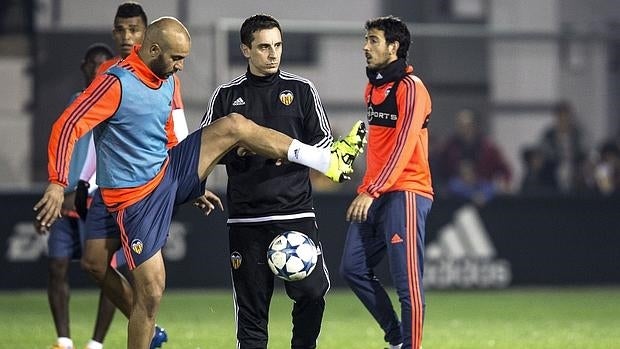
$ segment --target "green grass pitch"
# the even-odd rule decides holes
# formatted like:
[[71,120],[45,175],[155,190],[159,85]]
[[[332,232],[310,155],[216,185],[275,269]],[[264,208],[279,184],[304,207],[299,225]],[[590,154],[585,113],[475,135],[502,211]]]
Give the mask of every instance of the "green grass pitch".
[[[424,349],[475,349],[490,348],[513,349],[523,348],[532,349],[609,349],[620,348],[620,288],[519,288],[504,290],[472,291],[426,291],[427,309],[423,345]],[[229,290],[171,290],[166,291],[157,321],[168,330],[170,339],[163,349],[235,348],[232,296]],[[44,290],[20,292],[0,292],[0,346],[4,348],[48,349],[56,338]],[[345,289],[335,289],[328,293],[326,311],[318,348],[329,349],[380,349],[385,347],[380,329],[352,293]],[[77,348],[82,348],[91,334],[93,324],[97,293],[91,290],[79,290],[72,293],[71,306],[72,336]],[[272,305],[270,323],[269,349],[289,349],[291,304],[281,289],[277,289]],[[126,338],[126,319],[118,312],[105,343],[106,348],[125,348]]]

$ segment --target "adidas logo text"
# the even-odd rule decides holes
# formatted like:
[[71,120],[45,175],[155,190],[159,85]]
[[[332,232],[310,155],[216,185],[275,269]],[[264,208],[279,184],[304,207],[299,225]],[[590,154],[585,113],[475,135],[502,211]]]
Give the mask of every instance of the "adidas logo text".
[[501,288],[506,287],[511,283],[512,273],[510,264],[506,259],[497,258],[497,253],[490,237],[475,207],[469,204],[458,209],[454,214],[453,220],[439,229],[436,240],[426,245],[424,280],[425,286],[440,288]]

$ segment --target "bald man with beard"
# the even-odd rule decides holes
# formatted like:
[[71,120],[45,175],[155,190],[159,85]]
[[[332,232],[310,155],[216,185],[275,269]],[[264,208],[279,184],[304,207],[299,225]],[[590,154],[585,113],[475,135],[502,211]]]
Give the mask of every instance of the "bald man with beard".
[[133,291],[126,279],[110,268],[100,283],[104,292],[119,308],[130,309],[127,346],[132,349],[149,348],[158,309],[165,287],[165,268],[161,252],[167,238],[174,207],[197,198],[204,193],[207,176],[224,155],[234,149],[242,153],[250,152],[278,161],[290,161],[316,169],[338,183],[353,171],[352,162],[362,148],[365,134],[358,122],[348,136],[333,143],[331,149],[317,148],[303,143],[277,131],[259,126],[239,114],[231,113],[208,126],[197,130],[176,146],[168,150],[165,126],[169,116],[174,90],[173,74],[183,69],[184,59],[189,55],[191,47],[190,34],[181,22],[171,17],[163,17],[148,25],[142,47],[137,45],[127,58],[98,77],[61,115],[53,126],[48,149],[49,184],[42,198],[34,207],[37,222],[41,230],[47,230],[60,215],[64,188],[67,184],[67,175],[74,144],[83,134],[93,129],[98,161],[97,180],[104,205],[112,213],[120,232],[119,239],[106,247],[114,251],[121,245],[134,283]]

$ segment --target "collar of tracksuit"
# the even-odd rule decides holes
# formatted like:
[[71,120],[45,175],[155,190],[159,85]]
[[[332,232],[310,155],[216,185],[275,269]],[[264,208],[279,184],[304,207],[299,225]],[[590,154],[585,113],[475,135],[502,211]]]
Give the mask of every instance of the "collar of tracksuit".
[[249,82],[256,86],[267,86],[273,84],[276,80],[279,75],[280,71],[279,70],[275,73],[270,75],[264,76],[257,76],[251,73],[248,66],[248,69],[246,73],[246,76]]
[[373,70],[366,67],[366,73],[370,83],[375,86],[380,86],[393,81],[400,80],[413,70],[412,66],[408,65],[404,58],[400,58],[388,64],[385,68],[378,70]]

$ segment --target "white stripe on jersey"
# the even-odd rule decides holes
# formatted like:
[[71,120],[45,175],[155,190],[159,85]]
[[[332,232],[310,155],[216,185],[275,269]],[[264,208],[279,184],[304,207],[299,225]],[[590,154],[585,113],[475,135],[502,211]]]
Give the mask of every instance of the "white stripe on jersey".
[[315,213],[313,212],[306,212],[302,213],[283,215],[277,215],[257,217],[247,218],[229,218],[227,221],[228,224],[241,223],[259,223],[275,221],[291,220],[295,219],[306,218],[316,218]]
[[[324,137],[315,144],[313,146],[320,148],[329,148],[333,142],[333,137],[331,133],[331,129],[317,90],[312,82],[309,80],[300,76],[284,71],[280,71],[279,77],[285,80],[293,80],[302,82],[309,85],[313,97],[315,110],[318,116],[320,128],[323,131]],[[201,121],[200,127],[204,127],[212,122],[213,108],[217,96],[222,88],[228,88],[232,86],[239,85],[248,79],[244,73],[229,82],[221,85],[215,90],[211,97],[208,108]]]
[[315,87],[313,83],[309,80],[300,76],[284,71],[280,71],[280,77],[285,80],[294,80],[302,82],[308,84],[313,95],[314,103],[315,110],[319,118],[320,127],[323,132],[324,136],[321,140],[313,145],[319,148],[326,148],[330,147],[333,141],[333,137],[331,133],[330,125],[321,102],[318,92]]
[[240,84],[246,80],[245,73],[235,78],[229,82],[218,86],[211,96],[207,110],[201,121],[200,126],[201,128],[206,126],[212,123],[213,110],[213,106],[216,98],[222,88],[226,88]]

